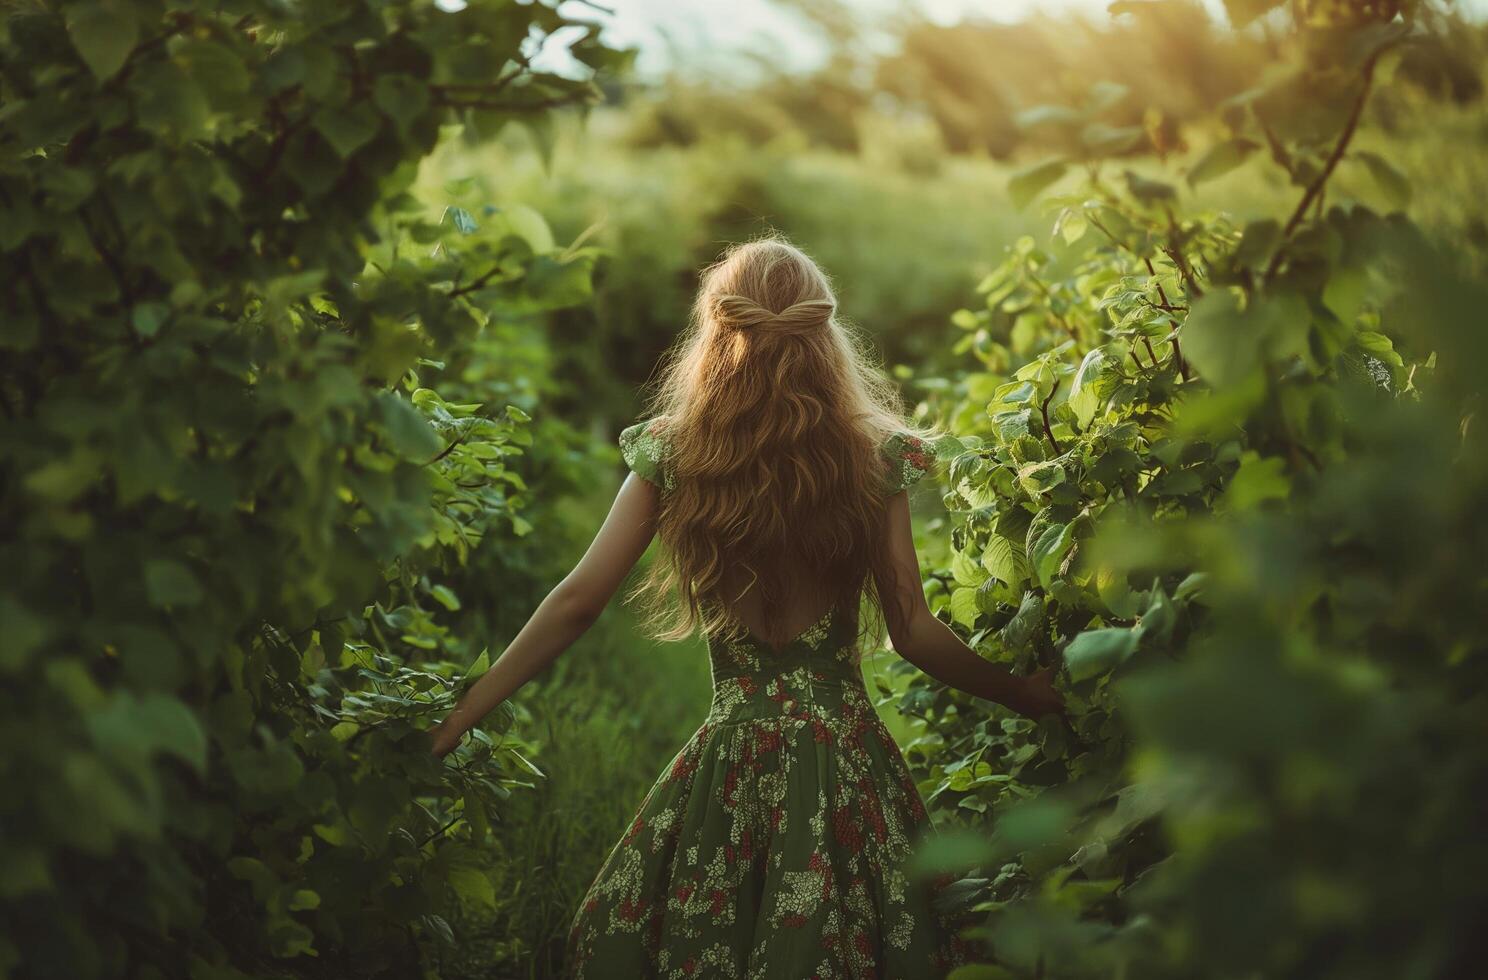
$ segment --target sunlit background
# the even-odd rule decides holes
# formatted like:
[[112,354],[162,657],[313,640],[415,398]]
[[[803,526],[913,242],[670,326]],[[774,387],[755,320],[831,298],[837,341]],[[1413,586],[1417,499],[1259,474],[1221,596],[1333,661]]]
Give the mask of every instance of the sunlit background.
[[[637,69],[648,77],[681,65],[697,71],[732,72],[747,71],[752,61],[739,58],[747,50],[776,60],[779,68],[800,69],[817,65],[827,51],[820,32],[807,23],[802,11],[839,9],[850,12],[865,31],[896,19],[921,18],[943,26],[974,19],[1010,23],[1036,15],[1055,16],[1072,13],[1103,17],[1111,0],[845,0],[833,5],[803,0],[605,0],[597,3],[569,0],[562,9],[574,16],[603,23],[606,42],[638,49]],[[572,69],[572,63],[562,55],[563,36],[559,36],[540,61],[558,70]],[[1457,0],[1456,9],[1477,18],[1488,14],[1488,0]],[[1224,17],[1222,0],[1200,0],[1200,4],[1218,19]],[[448,0],[457,6],[464,0]]]

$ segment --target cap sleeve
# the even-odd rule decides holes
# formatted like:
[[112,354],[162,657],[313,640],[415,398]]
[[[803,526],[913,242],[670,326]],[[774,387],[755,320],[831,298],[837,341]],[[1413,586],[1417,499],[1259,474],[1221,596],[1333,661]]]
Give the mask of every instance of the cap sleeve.
[[629,426],[620,433],[618,441],[622,457],[629,468],[638,475],[655,485],[664,488],[667,483],[666,465],[667,447],[665,439],[660,430],[659,420],[652,419]]
[[919,437],[903,432],[896,432],[888,437],[880,450],[889,467],[886,494],[892,495],[908,488],[920,480],[933,467],[934,457],[929,447]]

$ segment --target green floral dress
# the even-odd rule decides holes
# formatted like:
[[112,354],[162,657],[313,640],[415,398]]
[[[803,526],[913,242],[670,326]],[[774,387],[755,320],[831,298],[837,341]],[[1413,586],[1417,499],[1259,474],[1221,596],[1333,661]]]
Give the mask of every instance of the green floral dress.
[[[901,980],[937,977],[964,958],[963,947],[933,901],[945,882],[913,883],[899,865],[920,833],[930,832],[925,806],[895,743],[879,720],[852,655],[855,624],[831,612],[778,651],[752,636],[731,642],[710,638],[713,702],[703,723],[660,775],[603,865],[577,912],[569,938],[569,973],[574,978],[729,978],[733,980]],[[632,470],[665,490],[670,487],[664,437],[655,422],[633,426],[621,434],[622,454]],[[916,437],[896,434],[882,448],[891,469],[890,493],[906,488],[928,470],[932,460]]]

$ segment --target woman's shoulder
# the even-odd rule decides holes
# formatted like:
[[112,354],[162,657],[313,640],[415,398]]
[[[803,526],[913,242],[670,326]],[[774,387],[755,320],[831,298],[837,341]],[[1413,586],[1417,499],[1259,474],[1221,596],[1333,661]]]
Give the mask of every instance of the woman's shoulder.
[[667,460],[670,453],[670,444],[667,438],[665,416],[656,416],[635,423],[622,430],[618,440],[622,457],[629,468],[643,478],[661,487],[667,486]]
[[917,482],[933,468],[935,457],[930,445],[920,436],[906,429],[897,429],[889,432],[880,441],[880,454],[888,467],[886,492],[891,495],[907,488]]

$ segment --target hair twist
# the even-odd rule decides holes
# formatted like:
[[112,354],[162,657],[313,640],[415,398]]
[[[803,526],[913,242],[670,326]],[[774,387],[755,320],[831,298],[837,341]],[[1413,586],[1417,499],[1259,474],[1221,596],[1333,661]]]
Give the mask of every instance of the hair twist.
[[822,299],[797,302],[776,313],[747,297],[734,294],[722,294],[713,301],[713,312],[721,325],[736,330],[766,330],[772,333],[787,334],[800,334],[815,330],[827,322],[835,311],[835,302]]

